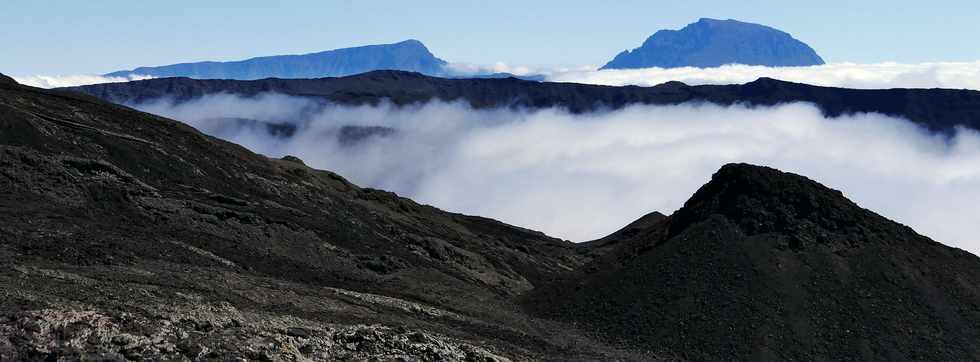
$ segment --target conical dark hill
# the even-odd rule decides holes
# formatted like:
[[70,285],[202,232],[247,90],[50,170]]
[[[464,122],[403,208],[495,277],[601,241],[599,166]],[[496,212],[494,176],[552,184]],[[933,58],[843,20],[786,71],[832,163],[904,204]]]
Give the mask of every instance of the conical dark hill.
[[600,258],[558,286],[538,290],[529,303],[543,314],[577,323],[624,344],[673,353],[692,360],[749,359],[775,360],[852,359],[879,360],[964,360],[980,358],[980,259],[966,252],[944,246],[854,204],[835,191],[804,177],[768,168],[742,164],[725,165],[677,213],[621,242],[628,252],[609,251],[618,258]]

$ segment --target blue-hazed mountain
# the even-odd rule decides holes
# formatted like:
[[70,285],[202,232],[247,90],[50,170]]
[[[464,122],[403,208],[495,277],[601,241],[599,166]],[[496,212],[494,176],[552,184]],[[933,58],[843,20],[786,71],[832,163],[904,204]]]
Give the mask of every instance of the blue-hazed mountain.
[[703,18],[697,22],[689,25],[680,30],[660,30],[648,38],[639,48],[623,51],[600,69],[630,69],[656,67],[666,68],[683,67],[714,67],[730,64],[763,65],[770,66],[803,66],[824,64],[823,60],[812,48],[785,32],[766,26],[732,20],[719,20]]
[[112,72],[105,76],[113,76],[147,75],[155,77],[187,77],[201,79],[229,79],[248,80],[268,78],[311,78],[344,76],[376,70],[397,70],[412,71],[434,75],[442,74],[445,61],[434,56],[420,41],[412,39],[396,43],[345,48],[301,55],[285,55],[258,57],[239,61],[219,62],[212,61],[176,64],[154,67],[141,67],[131,70]]

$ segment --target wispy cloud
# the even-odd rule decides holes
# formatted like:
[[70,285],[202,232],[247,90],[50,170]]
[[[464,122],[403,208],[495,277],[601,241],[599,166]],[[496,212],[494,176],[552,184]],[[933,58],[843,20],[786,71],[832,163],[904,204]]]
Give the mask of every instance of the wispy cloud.
[[[557,108],[532,111],[474,110],[463,104],[438,102],[398,108],[390,105],[350,107],[330,106],[310,112],[315,106],[300,99],[271,94],[249,99],[217,94],[176,106],[163,102],[135,106],[152,112],[174,117],[258,152],[274,156],[296,154],[315,167],[334,170],[362,185],[386,189],[448,210],[488,216],[578,242],[604,236],[649,211],[673,212],[725,162],[751,162],[803,174],[840,190],[863,206],[911,226],[936,239],[980,254],[976,225],[980,224],[980,167],[980,133],[959,129],[952,138],[930,134],[903,120],[869,113],[827,120],[810,104],[792,104],[769,108],[722,107],[713,105],[637,106],[611,112],[573,115]],[[292,138],[271,137],[263,127],[231,125],[214,119],[225,116],[292,122],[299,127]],[[382,126],[397,129],[396,135],[372,138],[354,145],[339,144],[336,130],[343,125]]]
[[137,75],[125,77],[109,77],[98,75],[35,75],[21,77],[15,76],[14,78],[18,83],[31,86],[43,88],[51,88],[75,86],[104,83],[126,82],[135,80],[152,79],[152,76]]

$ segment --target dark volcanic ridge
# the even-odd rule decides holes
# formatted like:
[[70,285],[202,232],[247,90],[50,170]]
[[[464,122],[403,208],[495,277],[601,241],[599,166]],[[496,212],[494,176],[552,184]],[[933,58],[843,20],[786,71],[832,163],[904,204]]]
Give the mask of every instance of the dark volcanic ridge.
[[217,80],[200,80],[185,78],[168,78],[67,88],[85,93],[116,103],[132,105],[163,98],[179,103],[211,94],[226,93],[249,97],[268,92],[305,97],[331,103],[348,104],[377,104],[385,100],[400,105],[432,101],[463,101],[476,108],[512,107],[537,109],[551,107],[565,108],[574,113],[618,109],[632,105],[673,105],[694,102],[707,102],[722,105],[770,106],[794,102],[807,102],[816,105],[826,116],[833,117],[857,113],[875,113],[907,119],[929,130],[951,133],[957,125],[980,130],[980,91],[940,89],[900,89],[866,90],[815,86],[766,78],[740,85],[709,85],[691,86],[678,82],[671,82],[651,87],[627,86],[623,87],[525,81],[513,78],[499,79],[450,79],[431,77],[416,73],[393,71],[378,71],[346,77],[310,79],[267,79],[251,81]]
[[[598,241],[577,245],[489,219],[450,213],[382,191],[357,187],[332,172],[311,169],[294,157],[269,159],[176,122],[72,92],[0,83],[0,296],[0,358],[15,360],[75,359],[220,360],[335,360],[339,359],[500,361],[513,360],[972,360],[980,356],[980,258],[960,250],[944,246],[848,201],[841,193],[801,176],[744,164],[726,165],[671,217],[653,213]],[[393,72],[422,83],[447,81]]]

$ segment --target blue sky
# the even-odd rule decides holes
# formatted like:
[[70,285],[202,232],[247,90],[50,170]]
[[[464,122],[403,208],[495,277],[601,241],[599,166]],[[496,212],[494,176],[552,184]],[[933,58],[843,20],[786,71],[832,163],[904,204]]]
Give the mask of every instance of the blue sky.
[[873,62],[980,61],[980,1],[816,1],[800,2],[744,0],[714,1],[493,1],[297,1],[291,2],[257,1],[87,1],[3,0],[0,4],[0,34],[4,38],[0,61],[0,72],[16,75],[102,73],[139,66],[203,60],[235,60],[254,56],[313,52],[349,46],[393,42],[413,37],[424,42],[435,54],[448,61],[487,64],[499,61],[517,65],[601,65],[623,49],[636,47],[649,35],[661,28],[678,28],[701,17],[730,18],[769,25],[786,31],[814,47],[828,62]]

